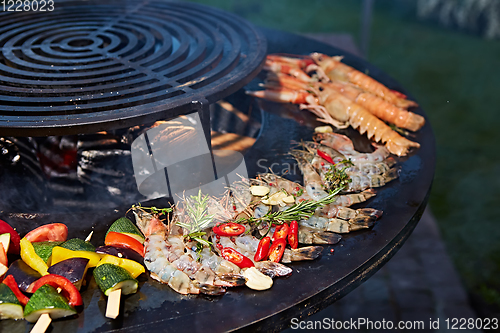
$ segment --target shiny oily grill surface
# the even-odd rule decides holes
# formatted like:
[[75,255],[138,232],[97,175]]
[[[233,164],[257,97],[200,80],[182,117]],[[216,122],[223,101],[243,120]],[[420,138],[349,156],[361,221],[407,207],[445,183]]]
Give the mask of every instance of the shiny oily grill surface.
[[199,109],[198,104],[214,102],[236,91],[250,81],[261,68],[266,52],[266,39],[249,23],[234,15],[196,4],[161,1],[56,1],[53,12],[0,12],[0,135],[33,136],[84,133],[125,127],[172,117]]

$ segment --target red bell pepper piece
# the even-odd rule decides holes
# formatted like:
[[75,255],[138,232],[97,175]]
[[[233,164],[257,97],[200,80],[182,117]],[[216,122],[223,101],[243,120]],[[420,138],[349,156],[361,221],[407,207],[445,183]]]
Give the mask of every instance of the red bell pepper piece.
[[288,234],[288,244],[289,242],[291,248],[293,249],[297,249],[298,245],[298,222],[294,220],[295,221],[291,221]]
[[35,281],[33,285],[33,292],[34,292],[43,285],[48,284],[52,286],[57,289],[58,288],[62,288],[62,294],[68,299],[68,303],[72,306],[79,306],[83,304],[81,296],[77,288],[66,278],[62,276],[54,274],[48,274]]
[[237,236],[242,234],[245,232],[245,228],[243,225],[231,222],[227,223],[224,223],[213,227],[213,231],[216,235],[223,236],[231,237],[232,236]]
[[276,226],[276,228],[272,237],[272,241],[274,242],[279,239],[285,239],[285,242],[289,231],[289,227],[287,223],[283,223],[283,224]]
[[286,239],[282,238],[273,242],[273,243],[269,251],[269,260],[275,262],[280,262],[281,259],[285,250],[286,244]]
[[60,242],[66,241],[68,233],[68,229],[66,225],[62,223],[53,223],[51,224],[43,225],[33,230],[26,234],[25,238],[32,243],[36,242],[51,241],[62,241]]
[[0,234],[6,233],[10,233],[11,234],[10,241],[10,245],[8,251],[8,253],[15,254],[19,254],[20,252],[20,241],[21,239],[18,233],[7,223],[2,220],[0,220]]
[[254,261],[259,261],[266,260],[268,256],[269,252],[270,242],[271,241],[270,237],[263,237],[260,241],[258,245],[258,247],[254,257]]
[[105,245],[122,247],[131,249],[135,251],[142,256],[144,256],[144,246],[137,240],[127,235],[121,233],[115,232],[108,232],[105,239]]
[[25,307],[29,300],[29,298],[21,292],[15,279],[12,275],[8,275],[3,281],[3,283],[7,285],[12,291],[15,295],[19,302]]
[[253,267],[254,263],[247,257],[235,250],[229,247],[226,247],[221,250],[221,254],[223,258],[235,264],[240,268]]
[[318,149],[317,148],[317,153],[320,157],[324,159],[328,162],[332,164],[335,164],[332,158],[332,157]]

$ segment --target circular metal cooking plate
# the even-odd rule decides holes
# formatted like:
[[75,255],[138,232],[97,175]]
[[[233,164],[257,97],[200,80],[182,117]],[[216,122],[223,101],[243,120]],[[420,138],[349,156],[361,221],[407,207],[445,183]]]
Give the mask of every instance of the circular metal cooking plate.
[[187,3],[174,3],[163,1],[90,1],[83,2],[57,1],[53,12],[0,12],[0,135],[33,136],[94,132],[107,129],[121,128],[194,111],[193,101],[214,102],[232,93],[250,81],[259,71],[266,53],[266,40],[252,25],[238,17],[209,7]]

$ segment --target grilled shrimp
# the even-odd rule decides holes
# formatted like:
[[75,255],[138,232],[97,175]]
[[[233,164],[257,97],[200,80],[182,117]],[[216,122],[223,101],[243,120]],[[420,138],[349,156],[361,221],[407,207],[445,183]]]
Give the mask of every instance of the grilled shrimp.
[[[258,247],[259,241],[256,237],[249,235],[239,235],[241,236],[235,237],[234,242],[228,237],[220,237],[219,243],[224,247],[228,247],[232,248],[237,251],[249,258],[254,264],[257,269],[264,274],[269,276],[272,278],[277,277],[281,277],[289,275],[292,273],[292,269],[282,264],[269,261],[265,261],[255,262],[254,257]],[[313,259],[304,258],[301,260],[311,260]]]
[[330,79],[350,82],[373,94],[378,96],[400,108],[408,109],[406,108],[417,106],[415,102],[402,98],[402,94],[393,91],[374,79],[363,73],[341,62],[343,57],[338,56],[332,57],[319,53],[311,53],[311,57]]
[[[361,172],[359,168],[355,166],[349,168],[345,171],[351,180],[343,192],[348,192],[363,191],[373,187],[379,187],[383,186],[390,181],[398,177],[398,168],[389,169],[381,174],[372,172],[382,169],[373,165],[371,169],[365,165],[364,168],[365,173]],[[307,151],[296,150],[291,152],[292,156],[297,160],[300,169],[304,174],[304,168],[307,173],[312,173],[311,168],[316,172],[317,176],[315,179],[320,178],[322,188],[329,188],[330,181],[328,177],[329,171],[333,168],[342,168],[344,164],[338,163],[334,165],[314,154]]]
[[321,90],[321,85],[317,92],[319,103],[322,107],[305,107],[318,116],[320,121],[328,123],[347,122],[362,134],[366,133],[368,138],[373,138],[376,142],[380,142],[384,143],[388,150],[395,155],[402,156],[406,155],[409,149],[413,147],[418,148],[420,145],[401,136],[382,121],[362,107],[334,90],[326,89]]
[[144,262],[147,268],[150,272],[152,278],[162,283],[168,284],[172,289],[181,294],[200,294],[200,289],[194,285],[188,275],[175,267],[168,259],[171,254],[170,249],[171,245],[166,242],[167,228],[157,217],[134,208],[134,213],[138,227],[146,237],[144,244],[145,253],[144,258]]
[[331,89],[325,89],[319,84],[317,89],[311,89],[316,93],[314,95],[305,91],[296,91],[285,88],[281,88],[276,90],[266,91],[247,92],[248,94],[256,97],[263,98],[285,103],[285,102],[300,104],[302,108],[307,109],[319,117],[318,120],[332,125],[338,128],[345,128],[350,125],[362,134],[366,133],[367,137],[376,141],[384,143],[388,150],[392,153],[399,156],[403,156],[407,154],[410,148],[419,148],[420,145],[401,136],[378,118],[361,106],[353,102],[338,92]]
[[351,160],[355,164],[359,162],[378,162],[386,160],[389,156],[389,151],[384,147],[379,146],[375,146],[376,150],[371,153],[361,153],[356,151],[354,147],[353,143],[347,136],[336,133],[315,133],[313,137],[315,141],[319,141],[323,145],[332,148]]
[[[306,200],[311,200],[311,198],[305,190],[304,192],[304,187],[299,184],[276,175],[268,173],[260,175],[260,179],[261,179],[271,186],[276,186],[277,188],[284,189],[289,193],[296,195],[296,198],[297,201]],[[364,202],[375,195],[375,192],[372,188],[358,193],[344,194],[336,196],[336,201],[328,206],[341,206],[348,207],[354,204]],[[256,208],[254,217],[259,217],[265,215],[270,208],[265,205],[258,205]],[[301,196],[297,196],[299,192],[302,192]]]
[[314,260],[319,257],[323,250],[323,246],[306,246],[308,247],[303,247],[295,249],[285,249],[283,256],[281,260],[284,263],[290,263],[294,261]]
[[331,232],[323,231],[318,229],[305,226],[301,225],[298,230],[298,239],[299,243],[306,244],[331,244],[329,245],[337,244],[342,238],[341,236],[335,233]]
[[202,293],[210,295],[218,295],[227,291],[222,287],[228,287],[238,285],[233,282],[235,274],[239,273],[239,268],[235,265],[222,259],[215,264],[216,272],[210,267],[211,262],[202,260],[198,261],[195,253],[187,248],[183,236],[170,234],[167,237],[167,230],[165,225],[155,216],[136,209],[134,213],[139,228],[147,238],[144,244],[145,248],[145,256],[144,261],[153,278],[163,283],[167,283],[172,289],[182,294],[195,294]]
[[[378,96],[364,90],[350,83],[333,79],[322,83],[322,88],[333,89],[349,99],[365,108],[371,113],[381,119],[389,122],[399,127],[413,131],[419,130],[425,123],[425,118],[417,114],[400,108]],[[307,90],[310,86],[318,88],[318,83],[308,76],[293,77],[277,71],[280,67],[277,65],[265,68],[274,72],[267,76],[266,82],[263,86],[267,88],[274,89],[281,87],[299,90]]]
[[303,226],[316,229],[319,231],[325,231],[339,233],[348,233],[352,231],[369,228],[382,216],[383,212],[381,211],[369,208],[354,210],[344,207],[343,212],[330,207],[330,209],[325,208],[318,214],[313,215],[307,220],[303,220],[299,221],[299,227]]

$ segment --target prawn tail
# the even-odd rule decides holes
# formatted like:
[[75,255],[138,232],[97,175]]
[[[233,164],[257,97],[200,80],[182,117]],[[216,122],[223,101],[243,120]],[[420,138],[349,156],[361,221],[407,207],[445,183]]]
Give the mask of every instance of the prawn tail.
[[402,109],[381,98],[370,93],[360,93],[355,102],[367,109],[370,112],[381,119],[389,122],[399,127],[413,131],[419,130],[425,123],[425,119],[421,116],[411,112]]
[[401,98],[397,98],[395,101],[395,105],[400,108],[407,109],[411,108],[418,107],[418,103],[415,102],[407,99]]
[[358,106],[352,108],[349,121],[354,129],[356,127],[361,134],[367,133],[368,138],[372,138],[377,142],[383,142],[388,150],[393,154],[400,156],[403,156],[407,154],[410,148],[419,148],[420,144],[409,140],[401,136],[382,121],[362,107]]

